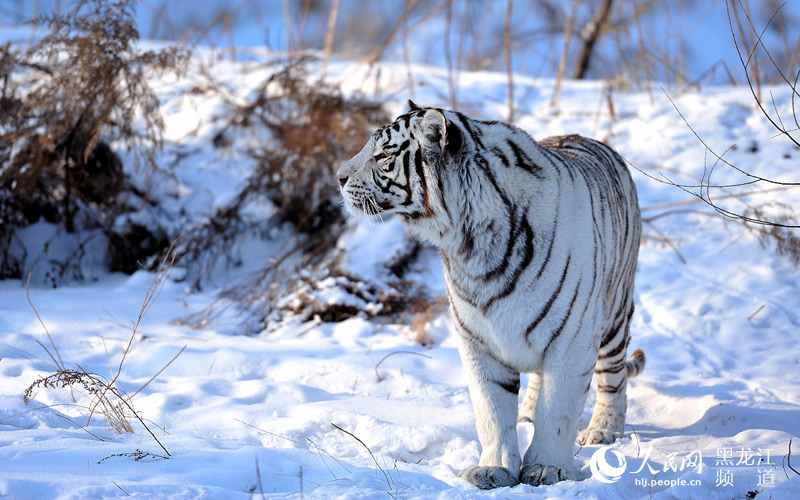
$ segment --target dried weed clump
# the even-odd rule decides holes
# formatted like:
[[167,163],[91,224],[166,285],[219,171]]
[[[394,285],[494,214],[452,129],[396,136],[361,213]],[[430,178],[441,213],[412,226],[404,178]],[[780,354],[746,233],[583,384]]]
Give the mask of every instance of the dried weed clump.
[[[107,378],[85,370],[78,365],[78,369],[68,368],[64,362],[45,324],[28,295],[29,304],[50,341],[50,348],[39,342],[41,346],[55,365],[52,373],[38,377],[24,390],[23,399],[26,406],[33,402],[42,390],[69,388],[73,403],[65,405],[85,410],[88,414],[85,427],[66,417],[61,416],[101,441],[102,439],[87,429],[95,415],[103,416],[108,427],[119,433],[134,433],[133,423],[137,421],[169,457],[168,451],[146,423],[144,418],[133,407],[132,398],[148,385],[182,353],[186,346],[147,382],[131,395],[126,394],[116,385],[118,381],[142,320],[158,298],[170,275],[175,263],[174,242],[168,249],[147,289],[137,317],[115,373],[108,358],[111,377]],[[55,405],[44,405],[27,411],[41,410]]]
[[[357,96],[344,96],[339,88],[313,79],[308,70],[309,60],[301,59],[286,63],[277,63],[276,70],[257,90],[247,104],[238,107],[214,136],[214,144],[221,148],[237,143],[247,130],[253,136],[255,130],[270,138],[248,149],[247,154],[255,163],[254,171],[233,200],[202,224],[188,230],[179,249],[183,264],[195,279],[193,286],[200,287],[221,260],[237,254],[236,248],[247,238],[275,239],[278,249],[260,270],[223,291],[220,300],[207,310],[187,318],[187,324],[203,327],[232,305],[246,313],[242,322],[249,331],[258,331],[285,314],[328,321],[338,321],[360,314],[372,317],[399,314],[411,301],[405,287],[366,282],[346,272],[340,264],[344,252],[336,245],[346,229],[335,172],[339,165],[359,151],[378,123],[388,120],[380,105]],[[262,207],[266,199],[274,209],[272,216],[253,217],[253,207]],[[279,242],[272,235],[289,224],[296,234]],[[408,262],[390,264],[389,272],[399,276]],[[408,252],[417,253],[419,247],[411,245]]]
[[[161,143],[162,119],[159,113],[159,104],[147,81],[149,70],[178,71],[185,57],[176,49],[140,52],[134,14],[135,0],[79,0],[66,15],[54,14],[35,20],[49,28],[44,38],[26,48],[15,50],[8,44],[0,50],[0,245],[3,263],[0,269],[0,278],[21,278],[24,273],[26,254],[15,231],[40,220],[56,224],[68,233],[94,229],[113,236],[115,216],[130,210],[120,193],[127,192],[146,203],[147,194],[129,184],[114,148],[123,146],[133,152],[138,166],[156,169],[154,156]],[[136,263],[125,262],[132,258],[142,257],[129,249],[139,239],[118,234],[108,240],[108,262],[119,270],[134,271]],[[155,250],[165,249],[169,242],[163,237]]]

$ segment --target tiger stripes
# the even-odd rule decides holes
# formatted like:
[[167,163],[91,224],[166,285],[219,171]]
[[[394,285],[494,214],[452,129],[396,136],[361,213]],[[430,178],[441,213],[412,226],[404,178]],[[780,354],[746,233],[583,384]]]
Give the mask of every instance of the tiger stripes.
[[[633,286],[641,234],[641,220],[635,186],[625,164],[615,151],[602,143],[576,135],[547,138],[538,142],[519,128],[501,122],[477,120],[455,111],[418,107],[409,101],[409,111],[376,132],[360,152],[337,172],[346,210],[353,215],[396,214],[411,235],[440,249],[454,328],[460,340],[459,350],[467,376],[482,450],[479,463],[462,471],[462,477],[482,489],[519,484],[549,484],[576,477],[573,468],[573,443],[590,444],[609,443],[624,433],[627,379],[641,372],[646,361],[641,349],[626,360],[630,323],[634,308]],[[597,379],[597,396],[589,426],[578,434],[578,423],[593,376]],[[534,421],[535,434],[523,457],[517,447],[517,420]],[[525,396],[519,409],[520,373],[529,373]]]

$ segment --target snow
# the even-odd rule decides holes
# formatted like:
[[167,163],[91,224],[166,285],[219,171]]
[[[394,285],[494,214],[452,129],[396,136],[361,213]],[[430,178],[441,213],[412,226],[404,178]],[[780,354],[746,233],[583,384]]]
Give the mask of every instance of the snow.
[[[647,369],[630,383],[626,434],[611,447],[626,456],[627,472],[610,485],[591,476],[589,462],[598,447],[575,448],[579,481],[534,488],[526,485],[482,492],[457,477],[459,470],[476,463],[480,453],[466,381],[446,314],[432,314],[426,329],[434,344],[425,347],[409,338],[406,325],[357,317],[338,323],[287,323],[256,336],[237,335],[235,313],[200,330],[176,322],[213,302],[217,289],[187,290],[185,270],[177,269],[141,323],[116,384],[132,398],[133,407],[169,453],[169,457],[135,418],[133,434],[115,434],[97,414],[87,426],[87,400],[75,389],[40,389],[27,407],[22,394],[38,378],[53,372],[55,351],[26,298],[24,282],[0,281],[0,496],[17,499],[134,497],[141,498],[434,498],[730,499],[763,489],[758,498],[800,499],[800,478],[786,466],[790,439],[794,439],[793,455],[800,455],[800,281],[796,265],[744,226],[724,220],[702,204],[676,205],[694,199],[682,190],[655,180],[661,173],[676,182],[695,182],[714,167],[713,184],[742,182],[743,177],[706,152],[677,110],[708,145],[725,159],[763,177],[792,180],[800,151],[776,134],[753,104],[748,88],[714,87],[673,96],[674,106],[662,91],[607,94],[601,82],[564,82],[559,107],[554,112],[550,101],[555,82],[515,75],[516,123],[538,137],[577,132],[608,140],[640,170],[633,170],[646,223],[638,270],[632,347],[645,349]],[[211,148],[214,124],[268,76],[251,63],[220,62],[211,68],[229,95],[187,91],[207,80],[202,71],[190,69],[184,80],[155,80],[167,123],[165,158],[173,158],[172,177],[159,185],[167,211],[134,216],[159,217],[164,227],[182,227],[196,222],[229,201],[254,165],[235,151]],[[94,272],[84,283],[53,289],[35,280],[29,294],[65,365],[114,378],[153,274],[141,271],[130,276]],[[345,267],[358,276],[379,283],[388,278],[383,264],[409,244],[397,219],[353,221],[337,243],[350,251]],[[409,95],[406,65],[381,64],[379,82],[365,66],[340,61],[330,66],[328,78],[346,90],[373,93],[393,112],[401,112]],[[505,74],[460,73],[460,107],[471,114],[493,119],[505,118]],[[784,189],[738,198],[723,195],[776,187],[762,184],[714,192],[723,206],[735,211],[773,201],[797,207],[796,190]],[[422,105],[448,105],[446,72],[414,64],[414,100]],[[445,293],[437,252],[424,248],[409,274],[435,295]],[[217,286],[270,257],[250,242],[238,250],[245,262],[240,270],[217,270],[211,282]],[[782,116],[791,116],[791,93],[779,87],[769,89]],[[319,300],[345,301],[333,277],[321,283]],[[532,424],[518,424],[522,449],[534,434]],[[702,468],[679,465],[698,450],[702,455]],[[581,420],[587,424],[593,399],[591,395]],[[48,228],[32,228],[30,238],[41,237]]]

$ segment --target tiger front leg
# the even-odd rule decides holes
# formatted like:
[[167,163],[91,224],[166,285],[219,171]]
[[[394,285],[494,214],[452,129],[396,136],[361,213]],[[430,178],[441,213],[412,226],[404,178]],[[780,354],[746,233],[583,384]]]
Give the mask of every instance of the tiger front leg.
[[[547,362],[541,374],[541,384],[536,409],[533,440],[525,454],[520,476],[520,482],[536,486],[544,484],[552,484],[565,480],[575,480],[573,447],[578,431],[578,420],[586,398],[586,394],[591,378],[591,370],[587,373],[581,367],[592,364],[593,360],[577,357],[563,356],[565,357]],[[570,360],[565,363],[564,358]]]
[[514,372],[499,362],[479,346],[462,338],[460,350],[463,365],[468,375],[470,395],[475,413],[476,427],[482,450],[479,464],[465,469],[458,475],[481,489],[490,489],[518,484],[521,461],[517,440],[516,423],[518,394],[520,386],[519,373]]

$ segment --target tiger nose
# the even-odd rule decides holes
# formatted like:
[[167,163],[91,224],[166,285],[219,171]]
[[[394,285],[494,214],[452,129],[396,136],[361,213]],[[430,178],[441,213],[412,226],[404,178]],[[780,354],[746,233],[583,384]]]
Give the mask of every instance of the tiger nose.
[[347,176],[337,175],[337,179],[339,183],[340,187],[344,187],[348,179],[348,177]]

